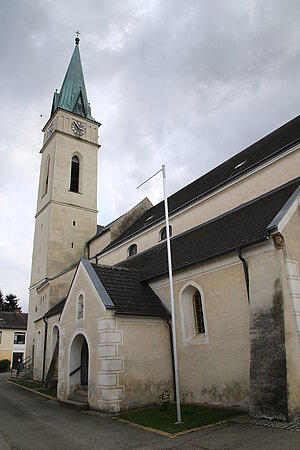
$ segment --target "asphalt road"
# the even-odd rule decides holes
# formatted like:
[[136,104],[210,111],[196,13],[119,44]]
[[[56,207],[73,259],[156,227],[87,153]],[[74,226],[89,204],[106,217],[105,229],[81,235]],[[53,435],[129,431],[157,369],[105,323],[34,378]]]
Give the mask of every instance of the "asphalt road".
[[300,450],[300,432],[266,428],[258,426],[237,424],[217,426],[170,439],[137,428],[103,416],[94,416],[59,405],[56,401],[47,399],[10,383],[0,373],[0,450],[41,450],[45,449],[66,450],[79,450],[164,449],[193,450],[200,449],[211,450],[220,449],[227,450],[236,449],[255,450],[259,449],[288,450]]

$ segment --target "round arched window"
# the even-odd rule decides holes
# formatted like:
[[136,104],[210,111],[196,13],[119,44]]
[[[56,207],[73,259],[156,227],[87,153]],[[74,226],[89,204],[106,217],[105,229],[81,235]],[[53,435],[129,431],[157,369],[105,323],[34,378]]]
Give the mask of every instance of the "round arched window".
[[136,254],[137,254],[137,246],[136,244],[132,244],[128,249],[127,252],[127,256],[130,257]]
[[[164,227],[160,230],[159,235],[159,240],[161,241],[166,239],[167,238],[166,227]],[[172,228],[170,224],[169,226],[169,232],[171,238],[172,235]]]

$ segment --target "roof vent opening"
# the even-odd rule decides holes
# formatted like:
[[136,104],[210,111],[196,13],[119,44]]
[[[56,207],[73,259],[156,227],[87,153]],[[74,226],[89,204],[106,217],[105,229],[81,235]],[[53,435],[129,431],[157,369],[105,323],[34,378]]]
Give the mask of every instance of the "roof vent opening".
[[148,217],[145,221],[145,223],[150,222],[155,216],[156,215],[152,215]]
[[236,165],[233,170],[234,172],[240,169],[246,164],[246,160]]

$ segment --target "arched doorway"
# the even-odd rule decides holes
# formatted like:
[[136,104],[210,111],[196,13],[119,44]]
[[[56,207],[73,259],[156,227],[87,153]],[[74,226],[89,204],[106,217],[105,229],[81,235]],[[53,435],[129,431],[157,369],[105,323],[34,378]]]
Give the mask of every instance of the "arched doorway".
[[70,352],[70,359],[69,386],[69,393],[73,393],[75,389],[82,386],[85,387],[88,385],[89,373],[89,350],[88,343],[86,337],[80,333],[75,336],[71,345]]
[[81,385],[83,386],[87,386],[88,384],[88,363],[89,355],[87,342],[85,339],[83,343],[82,342],[81,355]]

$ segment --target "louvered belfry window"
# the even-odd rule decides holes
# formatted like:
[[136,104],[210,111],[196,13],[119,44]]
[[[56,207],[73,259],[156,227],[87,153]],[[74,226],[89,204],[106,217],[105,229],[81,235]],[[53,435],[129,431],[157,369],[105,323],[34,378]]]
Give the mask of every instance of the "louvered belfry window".
[[205,333],[205,328],[203,312],[201,297],[200,291],[196,290],[196,291],[193,298],[193,304],[194,308],[195,322],[196,332],[200,334],[201,333]]
[[71,174],[70,191],[79,193],[79,159],[77,156],[73,156],[72,159],[71,170]]

